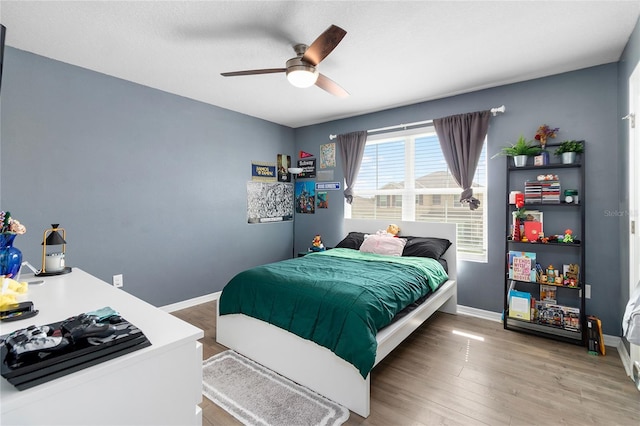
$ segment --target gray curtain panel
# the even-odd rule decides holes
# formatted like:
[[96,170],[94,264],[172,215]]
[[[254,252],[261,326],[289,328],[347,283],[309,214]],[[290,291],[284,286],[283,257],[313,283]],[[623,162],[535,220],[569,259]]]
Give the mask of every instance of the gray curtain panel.
[[463,189],[460,201],[468,204],[472,211],[478,208],[480,201],[474,197],[471,187],[485,138],[488,130],[490,115],[490,110],[445,117],[433,120],[434,125],[445,159],[452,174],[458,185]]
[[367,136],[367,131],[357,131],[351,133],[338,135],[337,138],[339,149],[342,156],[342,166],[346,184],[344,192],[344,196],[348,204],[351,204],[353,200],[353,186],[355,184],[364,153]]

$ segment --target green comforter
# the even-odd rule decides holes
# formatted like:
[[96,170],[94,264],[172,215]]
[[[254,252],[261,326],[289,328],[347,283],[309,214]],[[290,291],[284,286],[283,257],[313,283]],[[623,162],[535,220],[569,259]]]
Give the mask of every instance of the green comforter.
[[416,257],[395,257],[364,253],[349,249],[334,249],[310,254],[303,257],[260,266],[239,273],[224,287],[219,304],[220,314],[241,313],[265,321],[325,347],[355,366],[365,378],[374,365],[377,347],[376,336],[377,331],[390,323],[397,313],[419,298],[433,291],[448,279],[445,270],[436,260]]

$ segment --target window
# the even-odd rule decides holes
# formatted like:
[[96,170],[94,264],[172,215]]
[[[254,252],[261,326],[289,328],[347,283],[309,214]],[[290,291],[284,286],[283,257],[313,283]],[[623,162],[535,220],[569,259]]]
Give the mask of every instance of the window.
[[378,219],[456,223],[458,234],[458,254],[461,259],[481,261],[487,261],[486,230],[486,142],[480,158],[473,185],[474,196],[481,201],[478,210],[470,210],[468,205],[460,203],[459,199],[461,191],[450,173],[440,147],[437,136],[433,127],[429,127],[390,134],[369,136],[355,187],[355,194],[352,205],[345,204],[345,217],[365,219]]

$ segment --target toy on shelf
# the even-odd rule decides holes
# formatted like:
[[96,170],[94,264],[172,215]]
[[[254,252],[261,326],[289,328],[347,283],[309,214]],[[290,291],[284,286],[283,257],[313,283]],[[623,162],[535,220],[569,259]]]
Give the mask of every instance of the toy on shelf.
[[579,287],[579,269],[580,269],[578,264],[564,264],[563,267],[563,275],[564,279],[563,284],[569,287]]
[[572,229],[566,229],[565,232],[562,242],[567,243],[573,243]]
[[545,175],[541,174],[542,175],[538,175],[536,179],[539,181],[550,181],[559,180],[559,179],[558,175],[550,174]]

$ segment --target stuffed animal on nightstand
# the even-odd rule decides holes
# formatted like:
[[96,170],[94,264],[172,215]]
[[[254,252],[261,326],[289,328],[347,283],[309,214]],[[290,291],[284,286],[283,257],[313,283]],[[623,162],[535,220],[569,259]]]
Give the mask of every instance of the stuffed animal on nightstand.
[[310,250],[316,252],[323,251],[326,249],[325,248],[321,240],[321,237],[318,233],[314,238]]

